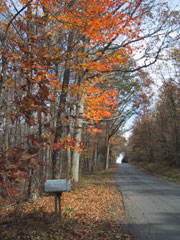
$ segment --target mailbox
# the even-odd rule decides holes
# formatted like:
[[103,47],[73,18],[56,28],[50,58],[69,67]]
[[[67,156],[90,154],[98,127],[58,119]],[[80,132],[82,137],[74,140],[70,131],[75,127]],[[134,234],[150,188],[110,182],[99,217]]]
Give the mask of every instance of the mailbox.
[[[63,192],[70,192],[71,188],[71,184],[70,180],[65,179],[61,179],[59,180],[46,180],[45,183],[45,192],[47,193],[54,194],[55,196],[55,214],[58,215],[58,211],[61,219],[61,197]],[[58,210],[59,207],[59,212]]]
[[71,185],[70,180],[62,179],[58,180],[46,180],[45,183],[45,192],[50,193],[57,193],[66,192],[70,192],[71,188]]

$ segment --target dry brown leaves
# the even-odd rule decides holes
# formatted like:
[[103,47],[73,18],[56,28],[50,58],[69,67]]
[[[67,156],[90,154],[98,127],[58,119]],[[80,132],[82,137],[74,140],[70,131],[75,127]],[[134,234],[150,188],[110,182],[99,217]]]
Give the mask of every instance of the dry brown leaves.
[[9,230],[9,225],[3,225],[4,235],[4,239],[31,239],[35,240],[38,239],[73,240],[77,240],[84,239],[88,240],[92,239],[101,240],[114,240],[116,239],[127,240],[131,239],[127,229],[124,213],[122,197],[120,193],[115,186],[115,180],[112,179],[113,170],[109,171],[109,175],[101,173],[98,175],[91,176],[89,181],[84,181],[83,186],[76,187],[71,193],[63,193],[62,200],[62,219],[61,221],[53,215],[54,211],[54,198],[47,196],[42,197],[35,203],[26,203],[21,212],[22,217],[16,221],[24,224],[19,227],[11,228],[12,231]]

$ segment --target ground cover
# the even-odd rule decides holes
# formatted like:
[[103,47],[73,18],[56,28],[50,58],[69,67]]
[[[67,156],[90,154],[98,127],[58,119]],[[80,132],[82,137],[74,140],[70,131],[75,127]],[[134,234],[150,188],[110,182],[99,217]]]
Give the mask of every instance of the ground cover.
[[142,170],[155,176],[166,180],[169,181],[174,182],[180,184],[180,168],[176,168],[170,167],[161,163],[156,163],[138,162],[139,163],[132,162],[134,163],[129,163],[133,165],[134,165]]
[[92,175],[87,175],[82,178],[80,183],[74,187],[70,193],[63,193],[62,202],[62,221],[54,215],[54,200],[53,196],[43,195],[35,202],[31,203],[23,203],[7,205],[6,203],[1,204],[1,211],[0,226],[1,228],[0,239],[7,240],[22,240],[26,239],[39,240],[81,240],[79,239],[94,240],[130,240],[131,237],[128,231],[123,205],[122,195],[121,194],[116,187],[115,180],[113,177],[116,168],[112,168],[107,171],[102,171]]

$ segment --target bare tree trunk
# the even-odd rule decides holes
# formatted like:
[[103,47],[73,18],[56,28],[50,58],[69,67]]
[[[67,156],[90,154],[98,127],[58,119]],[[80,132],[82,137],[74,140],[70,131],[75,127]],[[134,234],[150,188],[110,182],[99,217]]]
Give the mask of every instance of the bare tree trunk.
[[9,135],[10,119],[10,111],[9,102],[8,91],[6,97],[7,102],[6,109],[6,117],[5,122],[6,120],[5,124],[4,135],[4,150],[6,154],[7,157],[7,151],[9,147]]
[[[36,192],[38,196],[39,193],[39,189],[42,183],[44,172],[43,165],[42,165],[39,167],[37,181],[36,186],[36,190],[37,190]],[[37,114],[38,120],[38,130],[39,140],[41,143],[42,139],[42,132],[43,134],[42,127],[42,115],[40,111],[38,111],[38,116]],[[43,162],[43,158],[44,154],[43,153],[43,149],[40,148],[39,151],[39,158],[41,162]]]
[[93,157],[92,164],[92,173],[96,171],[97,161],[97,144],[99,143],[95,142],[94,145]]
[[[71,149],[69,146],[67,149],[67,171],[68,179],[71,173],[71,164],[72,166],[71,160],[72,162],[71,155]],[[71,137],[71,123],[69,123],[67,137],[68,135],[69,140]]]
[[[56,131],[54,140],[54,144],[55,142],[56,144],[61,137],[63,133],[63,124],[66,104],[66,100],[68,92],[69,81],[70,73],[70,69],[68,68],[69,69],[65,69],[64,76],[63,84],[62,89],[60,101],[58,111],[57,121],[56,126]],[[58,149],[54,149],[52,153],[52,179],[56,179],[58,175],[57,169],[58,155]]]
[[82,115],[84,112],[84,96],[78,97],[79,101],[77,105],[76,116],[75,133],[75,138],[76,142],[74,152],[73,150],[72,165],[72,176],[74,181],[77,182],[79,181],[79,169],[80,153],[79,148],[80,150],[80,143],[82,138],[82,134],[83,122]]
[[106,125],[106,142],[105,140],[106,148],[106,156],[105,165],[105,169],[108,169],[109,167],[109,153],[110,143],[109,128],[109,122],[107,122]]
[[[58,110],[57,118],[56,129],[54,140],[54,143],[57,143],[61,137],[63,133],[63,125],[65,114],[66,104],[68,92],[69,83],[70,79],[70,69],[68,64],[68,60],[66,61],[63,79],[62,88],[59,105]],[[56,179],[58,176],[57,166],[58,158],[58,151],[56,148],[52,153],[52,179]],[[73,32],[70,32],[68,37],[67,50],[67,60],[70,56],[71,48],[73,40]]]
[[[2,141],[3,145],[3,148],[2,148],[6,161],[5,167],[6,166],[8,168],[10,163],[9,162],[9,156],[8,152],[9,146],[9,135],[10,119],[10,112],[9,99],[8,90],[7,92],[6,97],[7,105],[6,103],[5,116],[5,123],[4,130],[3,143]],[[3,191],[4,196],[8,196],[10,199],[10,195],[8,190],[7,185],[4,184],[2,188],[3,189],[2,193]],[[6,182],[7,180],[7,175],[5,174],[3,174],[3,181]]]
[[106,155],[106,160],[105,169],[108,169],[109,167],[109,156],[110,144],[110,140],[108,139],[107,145],[106,148],[107,146]]

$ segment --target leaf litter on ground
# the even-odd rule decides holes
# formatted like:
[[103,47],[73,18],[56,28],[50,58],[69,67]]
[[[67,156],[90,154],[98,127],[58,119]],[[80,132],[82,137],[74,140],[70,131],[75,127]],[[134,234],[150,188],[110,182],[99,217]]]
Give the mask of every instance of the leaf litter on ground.
[[115,166],[107,171],[102,171],[95,174],[88,174],[82,178],[80,184],[74,186],[71,192],[62,194],[62,219],[54,215],[54,197],[45,195],[38,198],[37,202],[31,203],[24,203],[16,216],[14,214],[14,208],[12,207],[3,211],[0,224],[1,228],[0,239],[7,240],[16,240],[20,239],[41,240],[92,240],[131,240],[132,238],[129,233],[124,211],[122,195],[116,187],[115,179],[113,177],[116,170]]

